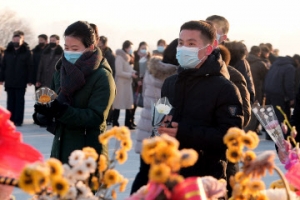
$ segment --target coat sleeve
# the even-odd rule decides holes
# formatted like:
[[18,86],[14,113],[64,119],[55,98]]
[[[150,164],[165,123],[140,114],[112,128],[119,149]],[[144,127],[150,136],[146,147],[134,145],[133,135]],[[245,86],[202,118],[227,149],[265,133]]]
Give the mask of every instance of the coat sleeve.
[[216,124],[212,127],[202,126],[192,126],[188,124],[183,122],[179,122],[178,131],[176,136],[180,143],[184,148],[192,148],[197,150],[212,151],[225,151],[226,147],[223,142],[223,138],[227,131],[231,127],[235,127],[242,128],[243,120],[243,115],[241,99],[240,95],[236,87],[232,85],[226,84],[222,89],[219,95],[219,99],[215,107],[216,108],[214,113],[208,113],[214,115]]
[[115,62],[116,76],[124,78],[131,79],[132,77],[132,73],[130,72],[126,72],[124,71],[124,67],[123,62],[124,62],[121,57],[117,56]]
[[[300,87],[299,85],[297,94],[296,96],[295,105],[294,109],[293,114],[291,117],[291,122],[292,126],[295,126],[298,133],[300,133]],[[297,134],[295,140],[296,138],[296,142],[300,142],[300,134]]]
[[285,71],[284,76],[284,87],[285,95],[290,99],[288,100],[293,100],[295,99],[294,88],[294,86],[295,82],[294,84],[295,77],[294,79],[295,74],[295,70],[293,66],[290,66],[292,67],[288,67]]
[[70,125],[75,127],[98,128],[103,122],[107,116],[109,109],[111,106],[115,97],[115,86],[114,81],[112,76],[110,72],[105,72],[99,78],[94,87],[88,103],[87,108],[83,109],[79,108],[75,108],[69,105],[66,111],[58,120],[63,124]]
[[27,79],[27,83],[34,83],[34,69],[33,56],[31,51],[30,50],[28,54],[27,65],[28,74],[27,77],[28,75]]
[[113,73],[113,77],[115,77],[115,57],[112,52],[110,52],[107,54],[107,58],[106,58],[111,68]]

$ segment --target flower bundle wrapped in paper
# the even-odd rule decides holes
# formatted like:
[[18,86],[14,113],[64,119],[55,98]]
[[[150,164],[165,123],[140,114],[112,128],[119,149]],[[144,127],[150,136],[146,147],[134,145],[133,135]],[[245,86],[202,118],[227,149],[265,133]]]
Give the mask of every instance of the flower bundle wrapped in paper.
[[83,150],[76,150],[71,153],[68,164],[63,164],[57,159],[51,158],[45,162],[37,162],[26,166],[21,173],[20,177],[15,182],[15,186],[19,187],[24,191],[30,194],[34,195],[34,199],[41,200],[45,199],[54,200],[75,200],[79,199],[90,200],[109,200],[117,198],[117,188],[121,192],[125,191],[128,180],[121,175],[118,171],[114,169],[116,163],[123,164],[127,159],[127,152],[132,148],[132,142],[130,136],[130,131],[125,127],[115,127],[99,136],[99,141],[105,145],[112,138],[116,138],[116,148],[110,160],[105,155],[98,155],[94,148],[88,147],[83,148]]
[[283,132],[280,125],[276,115],[275,114],[275,113],[272,105],[261,106],[257,103],[255,103],[252,108],[252,110],[256,117],[269,135],[275,143],[280,150],[284,152],[285,150],[285,145]]
[[57,95],[54,91],[47,87],[42,87],[38,89],[35,93],[34,98],[36,102],[36,103],[45,104],[52,102],[57,96]]
[[126,200],[154,200],[158,199],[165,200],[193,200],[195,199],[200,200],[213,199],[225,196],[226,190],[226,182],[217,180],[212,177],[193,177],[185,179],[177,172],[184,167],[188,167],[194,165],[198,158],[198,155],[196,151],[192,149],[186,149],[178,150],[179,144],[177,140],[165,134],[160,135],[143,141],[143,145],[141,155],[146,164],[150,164],[149,181],[147,185],[143,187],[137,192]]
[[160,125],[161,127],[161,124],[166,115],[168,115],[170,112],[172,108],[172,106],[169,102],[168,98],[166,97],[162,97],[164,98],[161,98],[153,105],[152,110],[152,127],[153,125],[152,137],[160,135],[157,130]]

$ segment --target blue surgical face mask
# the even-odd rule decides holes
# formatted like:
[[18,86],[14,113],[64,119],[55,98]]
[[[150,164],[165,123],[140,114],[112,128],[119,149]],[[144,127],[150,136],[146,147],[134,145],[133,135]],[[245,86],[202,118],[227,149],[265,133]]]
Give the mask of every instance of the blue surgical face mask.
[[132,49],[129,49],[127,53],[130,54],[134,53],[133,52]]
[[157,46],[157,51],[161,53],[164,52],[165,47],[163,46]]
[[177,47],[177,50],[176,57],[181,67],[186,68],[194,68],[201,62],[205,56],[203,56],[203,58],[199,59],[198,56],[198,52],[203,49],[207,47],[206,45],[205,47],[198,49],[200,48],[194,47],[190,47],[180,46],[182,47]]
[[219,45],[220,41],[219,42],[220,38],[225,34],[221,35],[217,33],[216,34],[216,38]]
[[66,59],[67,60],[71,63],[74,64],[83,53],[85,50],[81,52],[67,51],[65,50],[64,52],[64,56]]
[[140,53],[145,54],[147,53],[147,50],[145,49],[140,49]]

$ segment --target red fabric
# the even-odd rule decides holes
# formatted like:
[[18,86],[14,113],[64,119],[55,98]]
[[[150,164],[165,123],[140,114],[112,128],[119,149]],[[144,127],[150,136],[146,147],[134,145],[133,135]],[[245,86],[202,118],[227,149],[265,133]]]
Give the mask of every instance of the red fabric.
[[43,157],[41,153],[37,150],[29,145],[22,142],[22,137],[21,133],[16,131],[14,124],[10,120],[10,113],[4,107],[0,106],[0,162],[0,175],[9,177],[14,178],[18,177],[21,171],[27,163],[31,163],[37,161],[42,161]]

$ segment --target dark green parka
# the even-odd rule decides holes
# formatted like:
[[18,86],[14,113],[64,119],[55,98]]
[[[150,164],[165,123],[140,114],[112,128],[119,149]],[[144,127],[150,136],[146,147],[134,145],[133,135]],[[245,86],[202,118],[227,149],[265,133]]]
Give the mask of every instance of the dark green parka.
[[[57,124],[54,132],[55,136],[53,142],[51,153],[51,156],[60,160],[64,163],[68,163],[68,158],[72,151],[76,150],[80,150],[84,147],[93,147],[98,153],[107,154],[107,147],[103,146],[99,143],[98,136],[106,130],[106,121],[108,114],[108,112],[114,100],[116,91],[115,84],[112,74],[112,71],[106,59],[103,59],[98,68],[94,69],[94,72],[86,78],[86,83],[81,89],[74,93],[72,100],[72,105],[68,107],[65,113],[57,119]],[[60,87],[60,70],[61,62],[59,61],[56,67],[57,70],[53,76],[52,89],[57,93]]]

